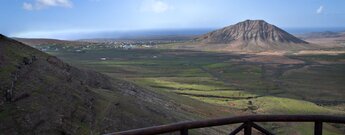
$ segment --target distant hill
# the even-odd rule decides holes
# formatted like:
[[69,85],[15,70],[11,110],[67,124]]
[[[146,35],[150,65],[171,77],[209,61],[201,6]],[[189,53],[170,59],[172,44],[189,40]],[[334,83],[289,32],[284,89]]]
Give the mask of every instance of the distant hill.
[[216,30],[200,36],[194,39],[194,41],[199,42],[206,44],[208,48],[212,49],[212,45],[217,44],[223,44],[222,48],[218,48],[216,49],[229,50],[256,51],[279,50],[290,50],[307,49],[314,48],[315,46],[292,35],[281,29],[262,20],[248,20],[217,30]]
[[53,39],[37,38],[13,38],[13,39],[23,43],[31,46],[38,45],[62,45],[60,44],[67,45],[80,45],[83,43],[80,41],[73,41],[63,40]]
[[334,32],[326,31],[324,32],[315,32],[298,35],[297,36],[309,42],[310,43],[316,44],[325,48],[336,50],[344,50],[345,46],[345,32]]
[[303,39],[319,38],[332,38],[343,37],[345,36],[345,32],[338,32],[327,31],[323,32],[316,32],[308,33],[299,35],[297,36]]
[[308,33],[299,35],[297,36],[303,39],[318,38],[335,38],[345,36],[345,33],[343,32],[338,32],[327,31],[323,32],[316,32]]
[[[144,89],[125,81],[115,79],[96,72],[77,68],[65,63],[59,59],[55,57],[39,51],[18,41],[8,38],[0,34],[0,134],[6,134],[10,135],[21,134],[99,134],[135,128],[150,126],[177,121],[180,116],[187,114],[178,109],[179,107],[165,99],[162,95],[157,95]],[[187,115],[184,119],[188,119]]]

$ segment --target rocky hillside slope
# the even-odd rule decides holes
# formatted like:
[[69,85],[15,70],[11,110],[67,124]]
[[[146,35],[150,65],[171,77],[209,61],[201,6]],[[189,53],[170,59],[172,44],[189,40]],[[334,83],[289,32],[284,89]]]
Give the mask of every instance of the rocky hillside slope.
[[46,54],[17,41],[13,40],[0,34],[0,130],[0,134],[22,135],[23,134],[99,134],[135,128],[150,126],[182,120],[192,119],[192,117],[173,102],[169,101],[162,96],[149,91],[127,82],[108,77],[102,74],[95,72],[76,68],[65,63],[53,56]]

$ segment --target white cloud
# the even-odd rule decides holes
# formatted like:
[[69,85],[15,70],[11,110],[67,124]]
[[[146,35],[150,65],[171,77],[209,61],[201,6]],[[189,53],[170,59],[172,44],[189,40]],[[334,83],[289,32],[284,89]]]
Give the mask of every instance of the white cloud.
[[50,7],[60,7],[69,8],[73,7],[73,3],[69,0],[35,0],[35,2],[31,3],[24,2],[23,5],[23,9],[28,10],[39,10],[44,9]]
[[324,8],[322,5],[316,10],[317,15],[318,14],[321,14],[323,12]]
[[173,7],[167,3],[161,0],[147,0],[143,2],[141,6],[141,11],[151,12],[158,13],[163,13],[168,11],[172,9],[173,9]]
[[28,3],[24,2],[23,5],[23,9],[28,10],[33,10],[33,5],[30,3]]
[[42,6],[55,6],[68,7],[72,7],[72,2],[69,0],[36,0],[38,4],[40,4]]
[[160,13],[165,12],[169,9],[169,5],[168,5],[165,3],[161,1],[156,1],[152,6],[152,10],[157,13]]

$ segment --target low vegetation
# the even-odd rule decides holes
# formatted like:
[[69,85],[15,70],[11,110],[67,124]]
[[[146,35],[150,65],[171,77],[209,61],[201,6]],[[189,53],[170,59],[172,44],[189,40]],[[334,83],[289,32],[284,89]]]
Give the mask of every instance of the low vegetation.
[[[213,105],[228,109],[238,113],[271,114],[323,114],[344,115],[345,102],[342,100],[345,96],[342,91],[345,86],[342,82],[345,80],[344,71],[344,55],[327,56],[321,55],[298,55],[284,56],[289,59],[301,60],[303,63],[290,64],[270,63],[257,63],[244,60],[242,58],[256,57],[252,55],[246,55],[191,51],[173,50],[145,49],[132,49],[128,50],[115,49],[97,50],[90,50],[83,54],[65,51],[54,52],[50,53],[74,65],[95,70],[116,78],[121,78],[125,79],[154,92],[166,95],[170,100],[185,104],[193,104],[198,101],[202,102],[206,105]],[[307,128],[311,125],[301,123],[300,127],[289,126],[272,129],[276,132],[285,131],[292,128],[301,134],[312,132],[301,127]],[[339,134],[340,131],[327,128],[325,134]],[[217,110],[208,110],[203,110],[212,114],[217,114]],[[100,57],[106,57],[108,60],[101,60]],[[330,61],[325,64],[322,61]],[[269,124],[268,127],[275,125]]]

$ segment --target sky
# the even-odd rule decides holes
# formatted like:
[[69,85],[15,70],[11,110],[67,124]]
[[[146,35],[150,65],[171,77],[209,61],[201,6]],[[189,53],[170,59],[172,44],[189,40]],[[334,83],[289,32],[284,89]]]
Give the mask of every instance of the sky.
[[21,37],[68,38],[68,36],[63,37],[60,35],[74,35],[86,33],[117,31],[158,30],[156,29],[189,29],[212,28],[219,28],[233,24],[248,19],[261,19],[282,28],[345,28],[345,0],[0,0],[0,33],[10,36]]

